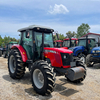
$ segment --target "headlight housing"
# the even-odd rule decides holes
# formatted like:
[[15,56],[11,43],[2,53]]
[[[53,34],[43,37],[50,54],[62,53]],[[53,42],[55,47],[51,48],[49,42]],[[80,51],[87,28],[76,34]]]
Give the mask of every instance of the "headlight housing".
[[63,58],[66,59],[67,57],[67,55],[64,55]]
[[94,49],[92,52],[95,53]]
[[97,50],[96,53],[100,53],[100,50]]

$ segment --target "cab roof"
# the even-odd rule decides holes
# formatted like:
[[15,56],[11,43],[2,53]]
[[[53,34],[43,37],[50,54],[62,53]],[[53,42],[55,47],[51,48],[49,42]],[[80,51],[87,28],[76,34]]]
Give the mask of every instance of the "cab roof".
[[[79,40],[76,38],[71,38],[71,40]],[[67,39],[63,39],[65,40],[69,40],[69,38],[65,38]]]
[[37,25],[32,25],[24,28],[19,29],[18,31],[20,32],[31,29],[38,29],[36,30],[40,29],[43,29],[52,30],[53,33],[54,30],[48,27]]
[[[97,39],[94,37],[87,37],[87,39]],[[86,37],[83,37],[79,38],[79,40],[82,39],[86,39]]]
[[57,41],[53,41],[56,42],[64,42],[61,40],[55,40]]

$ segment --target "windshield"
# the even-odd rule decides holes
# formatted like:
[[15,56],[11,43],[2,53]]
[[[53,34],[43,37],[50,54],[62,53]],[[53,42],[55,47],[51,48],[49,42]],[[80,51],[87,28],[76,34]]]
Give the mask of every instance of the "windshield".
[[[86,48],[86,39],[80,39],[78,42],[78,46],[85,46]],[[88,46],[89,44],[93,47],[95,47],[96,43],[95,39],[88,39]]]
[[[65,40],[63,43],[63,47],[70,47],[70,40]],[[71,40],[71,47],[73,47],[77,44],[75,44],[75,40]]]
[[62,47],[62,42],[56,42],[55,45],[55,47]]
[[[53,40],[52,33],[44,33],[44,48],[45,46],[50,47],[54,47],[53,44]],[[35,32],[35,36],[36,44],[39,48],[42,44],[42,33],[40,32]]]
[[[40,57],[41,50],[42,44],[42,33],[40,32],[34,32],[35,34],[35,49],[38,53],[37,59],[39,57]],[[53,40],[52,33],[44,33],[44,47],[54,47],[53,44]]]
[[70,45],[70,41],[69,40],[65,40],[63,43],[63,47],[69,47]]
[[75,40],[71,40],[71,47],[74,47],[75,45]]
[[49,33],[44,33],[44,44],[48,45],[50,47],[54,47],[53,42],[53,40],[52,33],[47,34]]
[[86,48],[86,40],[80,39],[78,42],[78,46],[85,46]]

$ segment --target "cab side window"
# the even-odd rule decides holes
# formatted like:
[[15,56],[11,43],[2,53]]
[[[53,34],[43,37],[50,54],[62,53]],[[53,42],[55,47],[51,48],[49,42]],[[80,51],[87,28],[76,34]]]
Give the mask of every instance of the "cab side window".
[[23,34],[23,44],[26,45],[32,46],[32,31],[27,31],[29,32],[25,31]]
[[23,46],[26,51],[28,58],[28,59],[32,59],[33,54],[32,47],[33,43],[32,45],[33,41],[32,43],[32,31],[26,31],[24,32],[23,33],[23,37],[22,42],[23,40]]

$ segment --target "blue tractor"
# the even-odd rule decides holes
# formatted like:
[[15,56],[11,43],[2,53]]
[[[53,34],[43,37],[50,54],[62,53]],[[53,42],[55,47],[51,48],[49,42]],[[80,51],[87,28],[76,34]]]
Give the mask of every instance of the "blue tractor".
[[87,37],[83,37],[79,39],[78,40],[78,46],[73,47],[69,48],[69,49],[73,51],[73,55],[76,60],[77,58],[80,59],[84,64],[86,61],[86,56],[91,53],[91,51],[94,47],[98,46],[95,38],[86,36]]
[[89,54],[86,58],[86,64],[88,67],[92,67],[94,65],[92,64],[100,63],[100,47],[96,47],[91,50],[91,54]]

